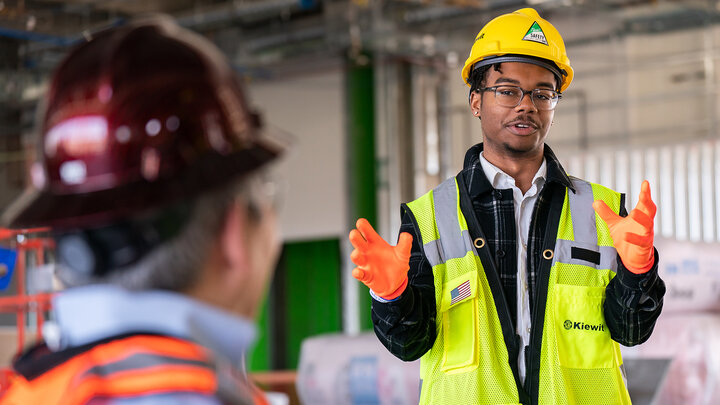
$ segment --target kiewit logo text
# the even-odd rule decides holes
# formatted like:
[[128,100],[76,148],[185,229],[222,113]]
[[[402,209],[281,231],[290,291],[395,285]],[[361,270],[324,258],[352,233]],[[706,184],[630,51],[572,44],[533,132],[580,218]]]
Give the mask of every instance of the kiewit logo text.
[[605,331],[605,324],[589,324],[582,322],[574,322],[567,319],[563,324],[564,328],[568,330],[574,329],[578,330],[599,331]]

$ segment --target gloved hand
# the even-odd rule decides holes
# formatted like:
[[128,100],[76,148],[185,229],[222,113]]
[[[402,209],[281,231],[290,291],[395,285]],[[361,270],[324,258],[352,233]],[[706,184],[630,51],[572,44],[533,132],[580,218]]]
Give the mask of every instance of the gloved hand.
[[380,237],[366,219],[360,218],[356,223],[356,228],[350,232],[349,239],[354,248],[350,258],[357,267],[352,272],[352,276],[367,285],[375,294],[384,299],[393,299],[401,295],[408,283],[407,273],[409,269],[409,264],[412,242],[412,236],[405,232],[401,233],[397,246],[392,246]]
[[616,214],[602,201],[598,200],[593,203],[593,208],[607,224],[616,249],[625,267],[633,273],[641,274],[650,270],[654,263],[654,251],[653,247],[654,233],[654,217],[656,213],[656,206],[651,198],[649,183],[646,179],[642,185],[638,203],[625,219]]

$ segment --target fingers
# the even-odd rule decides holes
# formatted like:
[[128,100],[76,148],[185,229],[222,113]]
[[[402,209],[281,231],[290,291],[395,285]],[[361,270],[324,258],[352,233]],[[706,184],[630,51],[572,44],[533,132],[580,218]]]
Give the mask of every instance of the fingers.
[[365,218],[361,218],[357,220],[356,225],[357,230],[359,230],[362,235],[367,242],[372,243],[382,239],[370,224]]
[[653,218],[643,211],[637,208],[632,210],[629,216],[631,218],[644,227],[648,232],[654,228],[654,222]]
[[413,238],[411,234],[406,232],[402,232],[399,237],[398,243],[397,245],[397,249],[404,254],[406,253],[409,258],[412,245]]
[[635,208],[642,211],[652,219],[655,215],[657,209],[655,204],[652,200],[650,186],[648,181],[644,180],[642,184],[638,202]]
[[361,233],[357,229],[353,229],[350,233],[349,235],[349,239],[351,243],[355,249],[364,249],[367,247],[368,243],[363,237]]
[[364,278],[365,274],[365,273],[362,269],[358,268],[354,268],[352,271],[352,276],[358,280],[362,282]]
[[357,279],[357,280],[366,284],[370,283],[372,280],[372,273],[368,271],[358,268],[354,268],[352,271],[352,276]]
[[351,256],[351,260],[356,266],[360,267],[364,267],[367,263],[367,258],[360,250],[356,249],[352,251]]
[[649,181],[645,179],[641,185],[641,196],[646,194],[649,195],[650,193],[650,188]]
[[652,233],[645,235],[641,235],[634,233],[627,233],[624,238],[625,242],[630,244],[642,247],[651,247],[653,244],[653,235]]
[[616,221],[620,218],[615,212],[610,209],[604,201],[600,200],[596,200],[593,204],[593,207],[599,216],[609,225]]

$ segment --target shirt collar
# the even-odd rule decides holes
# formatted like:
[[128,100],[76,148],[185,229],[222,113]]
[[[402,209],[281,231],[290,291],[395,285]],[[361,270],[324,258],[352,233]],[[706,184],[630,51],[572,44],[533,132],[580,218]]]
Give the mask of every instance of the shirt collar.
[[44,333],[48,346],[55,350],[84,345],[105,338],[135,332],[161,334],[190,340],[210,349],[221,357],[227,358],[236,366],[241,365],[246,351],[255,338],[256,328],[252,322],[220,309],[192,299],[182,294],[162,290],[142,291],[130,291],[110,285],[94,285],[72,288],[62,292],[53,298],[54,321],[45,328]]
[[[490,182],[493,188],[497,189],[502,188],[507,188],[503,184],[515,185],[515,180],[509,175],[488,161],[484,156],[482,152],[480,152],[479,157],[480,164],[486,177]],[[542,162],[532,181],[532,184],[537,184],[546,180],[547,166],[545,157]]]
[[[489,179],[485,175],[480,160],[480,153],[483,149],[483,144],[480,143],[473,146],[466,152],[463,171],[470,196],[473,200],[486,192],[490,192],[494,189]],[[546,184],[556,183],[575,192],[575,189],[561,164],[549,146],[545,143],[544,148],[544,156],[546,163]]]

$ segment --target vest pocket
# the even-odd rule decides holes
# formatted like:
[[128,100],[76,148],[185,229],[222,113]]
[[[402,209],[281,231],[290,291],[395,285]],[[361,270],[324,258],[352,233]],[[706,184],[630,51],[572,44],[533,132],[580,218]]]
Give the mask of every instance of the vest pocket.
[[471,272],[444,283],[440,310],[442,318],[444,353],[443,351],[442,371],[451,374],[471,371],[478,367],[478,359],[477,348],[478,342],[477,285],[476,272]]
[[555,333],[560,365],[567,368],[578,368],[585,369],[617,367],[612,339],[604,318],[603,305],[605,297],[605,287],[586,287],[560,284],[556,284],[554,288],[554,315]]

